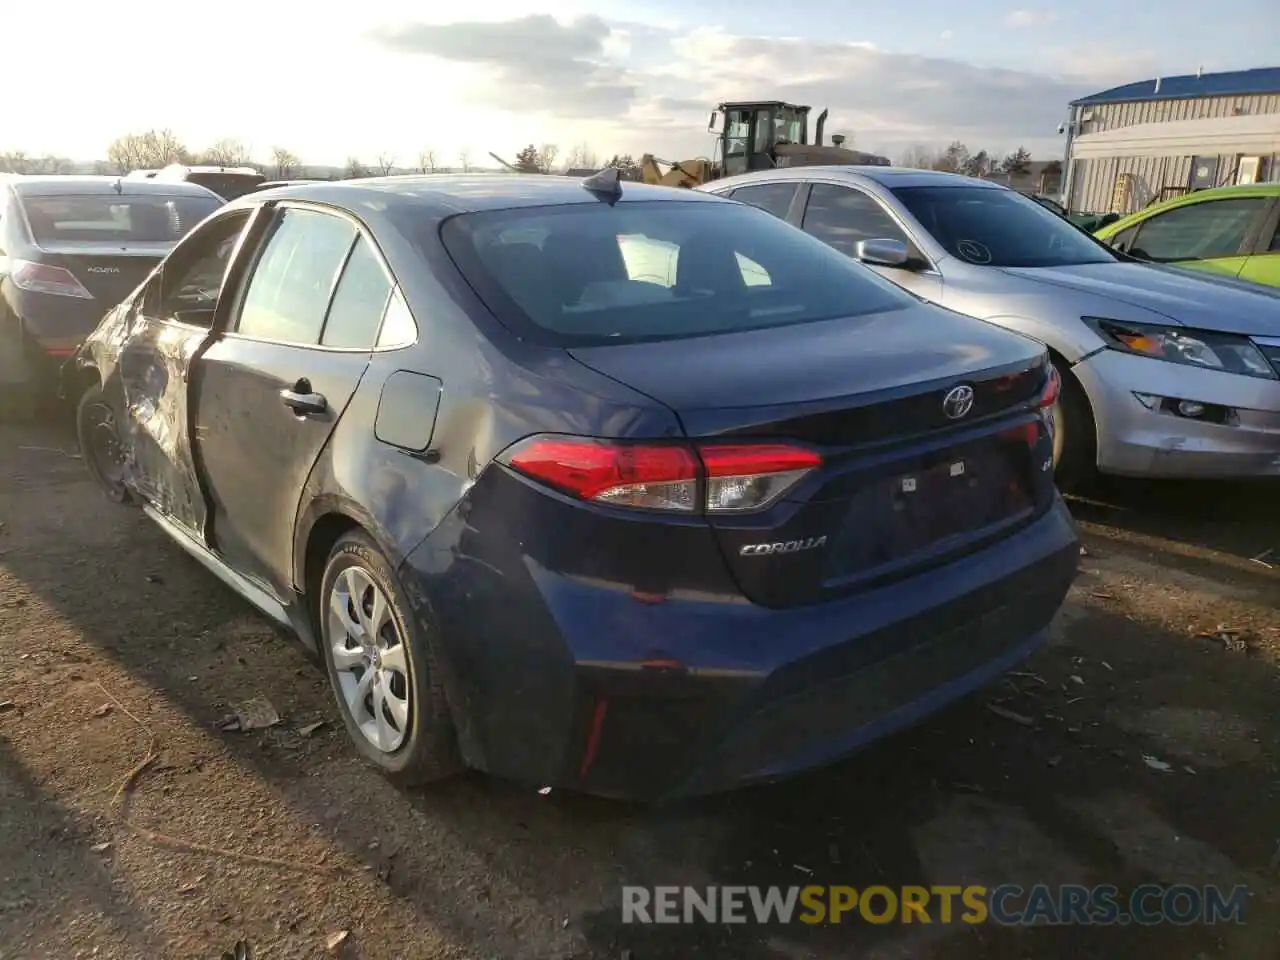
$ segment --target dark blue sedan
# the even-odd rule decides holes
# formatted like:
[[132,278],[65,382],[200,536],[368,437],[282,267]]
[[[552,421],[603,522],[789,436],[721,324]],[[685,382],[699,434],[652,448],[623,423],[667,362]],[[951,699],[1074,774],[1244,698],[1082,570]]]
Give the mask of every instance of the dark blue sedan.
[[661,798],[714,791],[827,763],[995,678],[1038,648],[1078,569],[1077,533],[1053,485],[1046,412],[1058,385],[1039,343],[923,302],[763,210],[700,193],[618,182],[607,172],[594,178],[429,176],[311,184],[257,192],[232,202],[198,226],[99,327],[64,370],[88,467],[112,500],[138,503],[170,536],[274,620],[295,632],[322,658],[355,748],[398,782],[424,782],[469,766],[519,780],[618,796]]

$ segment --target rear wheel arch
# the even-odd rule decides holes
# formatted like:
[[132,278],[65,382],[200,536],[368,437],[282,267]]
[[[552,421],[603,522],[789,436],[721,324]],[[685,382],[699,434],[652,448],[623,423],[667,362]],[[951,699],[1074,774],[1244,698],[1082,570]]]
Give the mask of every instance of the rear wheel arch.
[[307,506],[300,510],[295,528],[292,577],[295,589],[307,596],[313,595],[318,588],[325,564],[334,545],[344,534],[356,530],[361,531],[374,542],[393,567],[397,567],[404,558],[372,514],[357,503],[339,495],[321,494],[312,499]]

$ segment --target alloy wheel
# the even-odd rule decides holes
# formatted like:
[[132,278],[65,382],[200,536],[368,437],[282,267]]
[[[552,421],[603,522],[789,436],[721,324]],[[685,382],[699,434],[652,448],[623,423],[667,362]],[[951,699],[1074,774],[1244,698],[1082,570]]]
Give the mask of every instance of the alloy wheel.
[[349,566],[340,572],[331,587],[325,620],[324,641],[329,647],[332,663],[344,703],[352,719],[370,744],[383,753],[393,753],[402,746],[408,735],[411,712],[411,699],[408,660],[405,640],[395,622],[387,596],[366,571],[358,566]]

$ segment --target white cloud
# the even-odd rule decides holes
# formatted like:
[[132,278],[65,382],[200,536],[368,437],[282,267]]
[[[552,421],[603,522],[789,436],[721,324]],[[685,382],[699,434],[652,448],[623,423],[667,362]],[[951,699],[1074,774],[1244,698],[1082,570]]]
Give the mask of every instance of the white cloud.
[[1045,11],[1023,10],[1013,10],[1005,19],[1007,25],[1020,28],[1046,26],[1056,22],[1058,16],[1052,11]]
[[950,41],[954,36],[954,32],[950,28],[941,32],[940,37],[941,41]]
[[958,138],[974,149],[1009,149],[1021,143],[1058,151],[1054,131],[1071,98],[1102,88],[1094,78],[980,66],[957,59],[890,52],[868,42],[838,43],[790,38],[745,36],[709,26],[682,32],[650,26],[612,24],[592,15],[563,23],[543,14],[506,21],[403,26],[378,30],[375,39],[396,52],[482,66],[490,79],[479,95],[492,109],[542,113],[549,123],[595,118],[597,132],[610,141],[606,149],[647,150],[669,157],[709,154],[712,142],[704,133],[707,113],[720,101],[768,98],[830,108],[829,132],[850,134],[859,148],[895,152],[912,143],[945,143]]

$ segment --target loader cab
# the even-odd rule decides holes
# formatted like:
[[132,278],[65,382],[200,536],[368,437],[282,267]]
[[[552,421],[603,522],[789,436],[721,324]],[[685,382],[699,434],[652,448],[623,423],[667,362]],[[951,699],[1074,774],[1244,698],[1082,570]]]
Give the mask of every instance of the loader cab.
[[717,158],[725,176],[774,168],[773,147],[782,142],[807,144],[809,107],[774,101],[764,102],[739,102],[723,103],[712,113],[708,130],[717,135]]

